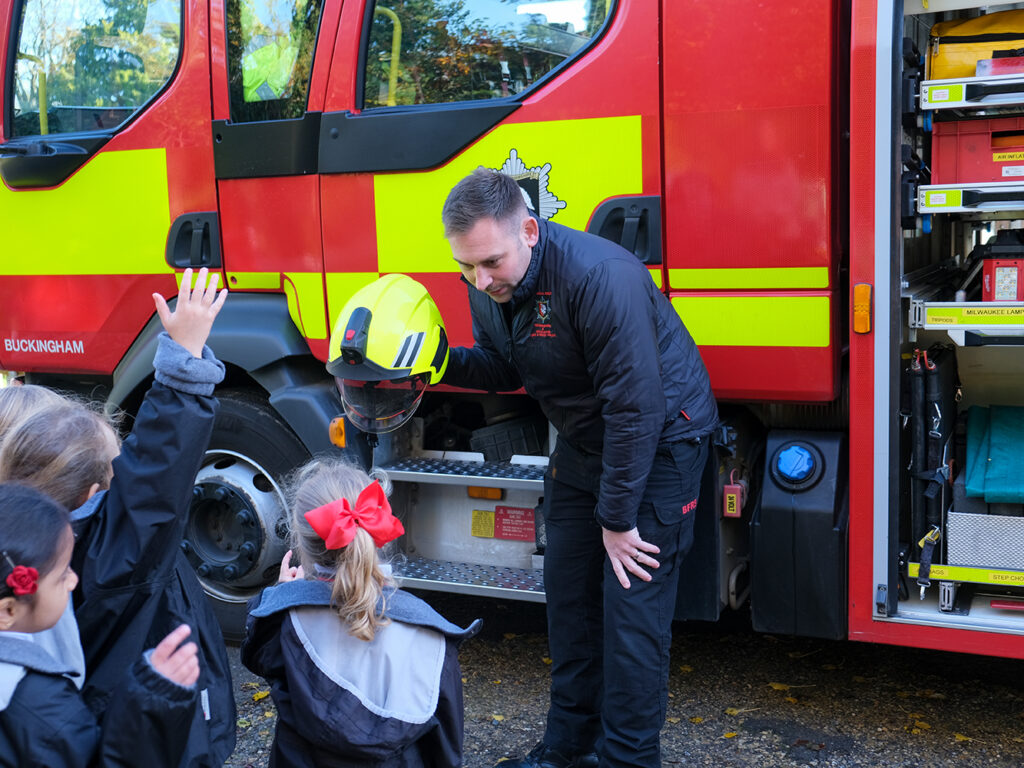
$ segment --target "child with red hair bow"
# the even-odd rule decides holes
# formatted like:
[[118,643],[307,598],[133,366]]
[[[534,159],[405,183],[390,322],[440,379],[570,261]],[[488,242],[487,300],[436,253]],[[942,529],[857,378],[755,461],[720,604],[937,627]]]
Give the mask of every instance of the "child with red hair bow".
[[[250,603],[246,637],[241,650],[243,664],[269,682],[279,716],[269,765],[296,767],[337,765],[414,766],[459,766],[462,762],[463,710],[458,645],[479,630],[479,619],[466,630],[450,623],[421,600],[396,588],[376,551],[404,533],[402,524],[392,513],[384,486],[359,469],[342,461],[317,459],[299,469],[289,486],[292,548],[282,561],[280,581]],[[291,567],[292,550],[301,564]]]

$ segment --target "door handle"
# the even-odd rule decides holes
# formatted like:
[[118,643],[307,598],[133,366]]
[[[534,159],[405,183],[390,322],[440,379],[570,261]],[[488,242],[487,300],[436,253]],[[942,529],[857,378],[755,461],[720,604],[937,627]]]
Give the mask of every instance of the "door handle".
[[165,259],[168,264],[177,269],[205,267],[218,270],[222,265],[220,242],[218,213],[214,212],[195,212],[183,214],[176,218],[169,231],[166,248]]
[[623,196],[606,200],[596,209],[587,228],[588,232],[593,233],[617,243],[627,250],[635,254],[642,263],[649,265],[660,265],[662,261],[662,248],[660,202],[660,196]]

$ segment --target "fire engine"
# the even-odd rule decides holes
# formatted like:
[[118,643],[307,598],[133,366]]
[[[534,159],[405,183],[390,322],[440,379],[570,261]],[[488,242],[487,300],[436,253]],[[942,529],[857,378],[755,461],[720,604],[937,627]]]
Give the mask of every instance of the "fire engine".
[[[1024,74],[1011,63],[1024,35],[1017,11],[959,0],[818,0],[800,4],[664,0],[144,0],[0,0],[2,139],[0,146],[0,366],[37,383],[85,393],[131,414],[151,381],[157,322],[149,294],[174,295],[185,267],[217,269],[232,293],[209,342],[228,370],[208,457],[196,480],[184,547],[228,628],[237,633],[247,598],[273,579],[286,546],[281,481],[310,455],[340,450],[387,469],[406,530],[393,565],[406,586],[543,601],[543,471],[554,433],[529,397],[433,387],[410,423],[372,447],[343,420],[334,383],[325,370],[330,330],[349,296],[384,273],[406,273],[427,286],[444,316],[452,345],[472,344],[465,289],[442,235],[439,210],[450,187],[479,165],[516,178],[538,216],[608,237],[637,254],[700,345],[721,411],[677,608],[678,618],[709,620],[748,606],[756,630],[1024,657],[1024,497],[1014,465],[1024,348],[1024,239]],[[952,53],[985,44],[951,70]]]

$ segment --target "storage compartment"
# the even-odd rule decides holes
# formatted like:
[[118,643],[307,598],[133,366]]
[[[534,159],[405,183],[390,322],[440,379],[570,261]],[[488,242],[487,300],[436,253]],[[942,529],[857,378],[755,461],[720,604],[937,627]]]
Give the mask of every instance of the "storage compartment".
[[1024,181],[1024,117],[1009,117],[1005,118],[935,122],[932,131],[931,184],[971,184],[989,182]]
[[1024,46],[1024,11],[1008,10],[986,14],[975,18],[946,20],[935,24],[930,30],[928,49],[928,79],[960,78],[975,76],[979,60],[990,59],[1000,55],[1011,55]]
[[1012,517],[988,514],[963,513],[950,511],[947,522],[947,560],[950,565],[978,567],[989,569],[1007,569],[1024,571],[1024,517]]

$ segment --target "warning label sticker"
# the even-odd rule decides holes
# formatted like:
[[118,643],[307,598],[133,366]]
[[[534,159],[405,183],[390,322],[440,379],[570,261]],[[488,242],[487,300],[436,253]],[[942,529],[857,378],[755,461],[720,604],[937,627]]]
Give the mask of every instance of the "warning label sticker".
[[491,538],[495,538],[495,515],[494,511],[488,510],[473,510],[472,514],[471,535],[475,537]]
[[504,506],[497,506],[495,513],[495,537],[500,539],[535,542],[534,513],[533,508],[524,508]]
[[532,508],[525,508],[505,506],[497,506],[495,510],[472,510],[471,536],[486,538],[495,538],[505,540],[534,542],[535,538],[534,521],[534,512]]
[[994,152],[992,158],[994,162],[1003,162],[1024,161],[1024,151],[1014,151],[1012,152]]

